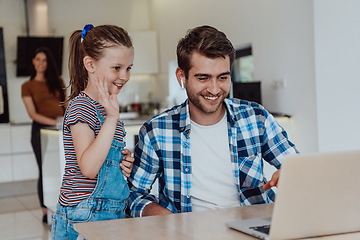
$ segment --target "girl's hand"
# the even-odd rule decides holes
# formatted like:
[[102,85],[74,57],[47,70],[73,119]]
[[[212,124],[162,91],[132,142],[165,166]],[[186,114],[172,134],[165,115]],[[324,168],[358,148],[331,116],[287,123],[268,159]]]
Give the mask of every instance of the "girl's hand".
[[120,164],[121,169],[122,167],[122,171],[124,175],[124,176],[129,177],[133,167],[134,157],[131,156],[131,153],[129,149],[124,149],[122,152],[122,153],[124,156],[121,163]]
[[119,105],[118,101],[117,96],[116,94],[110,94],[109,91],[105,77],[103,77],[97,76],[96,79],[95,83],[98,89],[98,100],[101,105],[105,108],[107,115],[107,117],[114,117],[118,119],[120,114],[119,113]]

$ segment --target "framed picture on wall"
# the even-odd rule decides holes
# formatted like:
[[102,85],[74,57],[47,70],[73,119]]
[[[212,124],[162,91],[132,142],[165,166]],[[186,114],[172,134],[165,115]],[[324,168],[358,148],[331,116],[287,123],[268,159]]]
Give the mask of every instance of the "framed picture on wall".
[[3,30],[4,29],[0,28],[0,123],[8,123],[9,121],[8,97],[7,86],[6,70],[5,57],[4,45],[3,34]]

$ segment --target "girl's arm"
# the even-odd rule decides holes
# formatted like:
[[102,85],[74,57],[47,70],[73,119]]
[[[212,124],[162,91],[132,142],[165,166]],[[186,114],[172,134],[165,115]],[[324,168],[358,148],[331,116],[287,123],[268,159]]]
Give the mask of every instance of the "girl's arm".
[[88,178],[95,178],[97,175],[108,153],[112,143],[120,113],[119,112],[119,105],[116,94],[109,94],[105,79],[103,78],[98,78],[94,81],[98,90],[98,102],[105,108],[107,115],[105,120],[96,138],[95,137],[94,133],[86,123],[78,123],[70,127],[71,129],[76,155],[80,169],[83,175]]
[[107,117],[102,126],[96,139],[94,133],[90,128],[88,124],[80,122],[70,127],[78,163],[81,171],[84,176],[88,178],[95,178],[97,175],[109,151],[114,135],[117,122],[118,119],[116,118]]
[[57,123],[56,119],[53,119],[37,113],[35,107],[34,103],[31,97],[32,96],[23,96],[22,99],[24,103],[26,109],[29,116],[32,120],[41,124],[50,125],[56,125]]

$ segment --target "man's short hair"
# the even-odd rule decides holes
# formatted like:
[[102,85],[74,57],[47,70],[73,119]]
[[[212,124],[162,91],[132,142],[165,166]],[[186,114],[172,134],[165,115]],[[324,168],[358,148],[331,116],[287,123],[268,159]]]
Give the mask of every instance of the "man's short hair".
[[186,78],[188,78],[188,74],[191,67],[190,64],[192,53],[196,51],[197,52],[209,58],[213,58],[224,57],[229,56],[230,62],[230,67],[232,68],[233,63],[235,56],[235,50],[232,44],[229,40],[224,33],[211,26],[204,25],[188,30],[186,36],[180,40],[177,46],[177,59],[179,68],[183,70]]

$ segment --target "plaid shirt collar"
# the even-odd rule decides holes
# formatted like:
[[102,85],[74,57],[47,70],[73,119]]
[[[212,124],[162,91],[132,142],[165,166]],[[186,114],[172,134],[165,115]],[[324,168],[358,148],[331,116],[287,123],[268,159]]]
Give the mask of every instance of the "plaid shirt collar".
[[[189,101],[187,98],[180,106],[180,113],[179,111],[180,117],[180,122],[179,124],[180,128],[180,132],[185,132],[186,135],[190,134],[191,129],[190,124],[190,118],[189,105]],[[234,125],[237,120],[236,115],[235,117],[233,106],[229,100],[228,99],[224,99],[224,103],[226,108],[227,114],[228,118],[229,117],[231,127],[232,126],[235,126]]]

